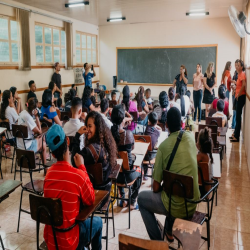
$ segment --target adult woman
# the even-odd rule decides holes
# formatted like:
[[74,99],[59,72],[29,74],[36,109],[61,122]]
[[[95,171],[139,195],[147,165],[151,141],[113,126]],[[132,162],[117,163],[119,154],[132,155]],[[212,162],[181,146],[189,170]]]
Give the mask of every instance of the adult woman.
[[87,108],[88,111],[99,111],[100,109],[95,107],[91,101],[91,88],[89,86],[85,86],[82,97],[82,106],[83,108]]
[[155,111],[158,117],[158,121],[164,124],[166,123],[167,111],[168,111],[167,106],[168,108],[168,96],[166,92],[164,91],[162,91],[159,96],[159,101],[160,105],[158,105],[158,106],[154,108],[154,113]]
[[21,99],[18,95],[17,88],[15,87],[11,87],[10,90],[12,93],[14,104],[15,107],[18,114],[22,111],[21,100]]
[[[46,119],[50,121],[53,125],[55,123],[61,126],[62,126],[62,124],[57,114],[56,110],[52,105],[54,98],[50,89],[46,89],[43,94],[42,97],[41,117],[41,119]],[[45,113],[47,117],[47,118],[44,117]]]
[[226,96],[228,99],[228,103],[229,101],[229,97],[231,89],[231,76],[230,72],[232,67],[231,68],[231,63],[232,62],[228,61],[225,66],[225,68],[222,75],[221,84],[224,84],[227,90],[226,92]]
[[[124,130],[125,122],[126,122],[124,109],[123,109],[122,105],[116,105],[113,109],[111,116],[111,120],[113,124],[111,128],[112,134],[116,142],[118,149],[118,151],[126,151],[128,154],[128,156],[130,171],[124,171],[124,169],[122,173],[119,173],[117,181],[119,183],[125,183],[125,179],[128,184],[136,179],[132,187],[131,206],[132,209],[134,209],[140,186],[140,182],[137,177],[139,177],[141,172],[141,168],[139,167],[137,168],[133,166],[133,158],[131,152],[133,150],[134,146],[134,138],[132,132],[129,130]],[[120,194],[120,195],[123,199],[125,196],[124,188],[119,188]],[[124,202],[120,205],[124,207],[128,204]]]
[[244,63],[242,60],[239,60],[237,64],[238,79],[237,81],[235,97],[236,99],[236,125],[235,129],[234,134],[230,139],[231,139],[231,142],[239,142],[239,141],[241,126],[242,110],[245,104],[246,98],[246,88],[245,90],[246,83],[246,79]]
[[173,87],[177,86],[176,87],[176,93],[179,93],[180,87],[182,86],[186,87],[185,88],[186,91],[187,89],[188,80],[186,67],[183,65],[181,65],[180,68],[180,74],[178,74],[175,78],[174,82],[173,83]]
[[202,121],[201,120],[201,104],[203,93],[203,79],[204,75],[202,73],[202,68],[200,64],[197,64],[196,68],[196,72],[193,76],[193,91],[194,109],[194,122],[196,121],[197,113],[197,109],[198,111],[198,122]]
[[229,118],[229,103],[226,99],[226,90],[223,84],[222,83],[219,87],[218,92],[218,96],[219,98],[214,99],[214,100],[212,104],[212,108],[215,109],[217,108],[217,103],[219,99],[223,100],[225,105],[223,113]]
[[175,89],[172,87],[170,87],[168,91],[169,104],[168,105],[167,109],[168,111],[171,107],[175,107],[177,108],[181,111],[180,105],[179,104],[175,102]]
[[[13,93],[9,90],[5,90],[2,95],[1,112],[1,119],[4,120],[8,119],[10,127],[10,130],[12,130],[12,124],[15,124],[17,121],[19,116],[18,115],[15,108],[14,104],[14,100],[12,94]],[[13,143],[15,139],[12,134],[12,132],[8,132],[7,130],[7,142],[12,144]]]
[[[32,151],[37,152],[42,149],[42,155],[43,163],[46,163],[46,143],[43,137],[34,138],[34,134],[40,134],[42,133],[41,126],[39,119],[39,114],[37,110],[38,99],[34,98],[30,98],[27,103],[27,110],[28,111],[24,110],[20,113],[18,120],[18,125],[22,125],[27,126],[28,131],[28,135],[27,139],[30,139],[28,140],[24,140],[20,138],[17,138],[17,148],[24,149]],[[33,116],[35,117],[35,121],[34,122]]]
[[216,76],[214,72],[213,73],[214,67],[214,63],[212,62],[211,61],[208,65],[206,72],[204,75],[203,81],[205,89],[203,99],[203,103],[205,103],[206,109],[206,117],[208,116],[209,110],[213,101],[215,97],[214,88],[216,84]]

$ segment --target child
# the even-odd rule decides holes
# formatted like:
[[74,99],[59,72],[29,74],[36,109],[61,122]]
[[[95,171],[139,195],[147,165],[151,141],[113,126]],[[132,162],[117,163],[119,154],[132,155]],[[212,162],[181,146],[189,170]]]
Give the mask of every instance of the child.
[[111,93],[111,101],[116,101],[116,93],[117,92],[113,91]]
[[225,127],[227,123],[227,116],[223,113],[225,105],[224,101],[220,99],[219,99],[217,103],[217,109],[216,107],[217,112],[211,116],[214,117],[222,117],[222,127]]
[[100,101],[105,98],[106,98],[106,96],[105,91],[101,91],[99,95],[100,97]]
[[153,110],[153,101],[151,97],[151,89],[147,88],[149,89],[146,89],[145,93],[146,99],[147,105],[148,103],[149,110]]

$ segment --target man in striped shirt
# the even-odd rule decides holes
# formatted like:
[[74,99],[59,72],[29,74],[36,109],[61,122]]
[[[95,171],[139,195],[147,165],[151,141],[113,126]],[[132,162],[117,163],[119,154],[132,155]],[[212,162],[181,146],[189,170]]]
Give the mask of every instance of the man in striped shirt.
[[[76,154],[74,158],[77,168],[75,168],[70,164],[69,147],[68,149],[69,139],[65,134],[61,126],[55,124],[47,131],[46,140],[47,144],[51,150],[53,156],[57,159],[57,163],[53,164],[47,173],[44,183],[44,197],[55,198],[60,198],[62,203],[63,215],[63,225],[59,228],[67,228],[75,223],[75,219],[79,213],[81,203],[88,206],[93,204],[95,197],[93,187],[85,168],[82,156]],[[59,249],[67,250],[84,249],[84,246],[88,243],[90,235],[90,218],[85,221],[80,223],[69,231],[67,232],[57,232],[56,235]],[[97,250],[101,249],[102,227],[102,221],[100,217],[94,217],[92,227],[92,249]],[[56,249],[51,226],[46,225],[44,231],[44,238],[49,249]]]

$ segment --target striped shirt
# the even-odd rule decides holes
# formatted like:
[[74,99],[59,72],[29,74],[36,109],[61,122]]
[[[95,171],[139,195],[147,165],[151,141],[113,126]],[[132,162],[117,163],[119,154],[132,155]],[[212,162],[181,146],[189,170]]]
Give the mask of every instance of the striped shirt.
[[[59,228],[67,228],[75,223],[75,219],[79,213],[80,205],[80,201],[82,201],[83,205],[92,205],[94,201],[95,197],[94,190],[91,182],[87,173],[84,165],[82,165],[77,169],[72,166],[66,161],[59,161],[51,166],[51,167],[48,171],[44,181],[44,197],[55,198],[60,198],[62,203],[63,215],[63,225]],[[57,237],[57,241],[59,249],[71,250],[76,249],[79,243],[79,227],[78,225],[69,231],[64,233],[56,232]],[[44,238],[49,250],[50,249],[56,249],[51,226],[46,225],[44,231]]]

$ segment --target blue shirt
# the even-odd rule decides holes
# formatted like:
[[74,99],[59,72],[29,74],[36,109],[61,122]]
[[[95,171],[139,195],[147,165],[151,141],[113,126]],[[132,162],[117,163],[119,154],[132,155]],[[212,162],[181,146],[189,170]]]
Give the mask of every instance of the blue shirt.
[[85,82],[85,86],[93,87],[92,86],[92,79],[94,76],[94,74],[90,72],[86,75],[85,76],[85,72],[84,71],[83,76]]
[[42,106],[41,109],[41,115],[40,117],[42,117],[39,119],[43,119],[44,114],[46,114],[48,118],[48,119],[52,119],[52,124],[54,124],[54,120],[53,118],[57,116],[57,112],[56,111],[52,112],[50,112],[50,110],[51,106],[49,106],[46,108]]
[[89,113],[89,107],[93,104],[92,103],[90,98],[86,100],[82,107],[85,108],[87,108]]

